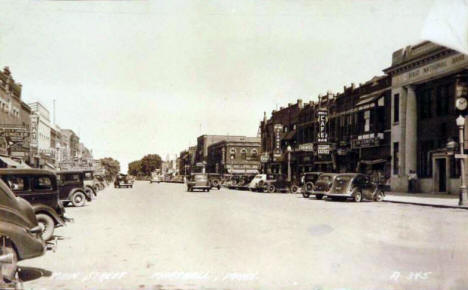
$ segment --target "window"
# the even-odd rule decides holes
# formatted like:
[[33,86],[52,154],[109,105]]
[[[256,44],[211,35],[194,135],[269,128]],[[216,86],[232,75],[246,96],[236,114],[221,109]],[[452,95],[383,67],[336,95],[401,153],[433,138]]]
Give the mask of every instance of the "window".
[[51,190],[53,189],[52,180],[47,176],[43,176],[39,177],[33,177],[32,181],[32,185],[33,189],[38,190]]
[[4,180],[6,184],[10,187],[11,190],[16,191],[23,191],[29,189],[28,183],[26,178],[25,177],[15,176],[4,176],[3,180]]
[[247,150],[244,148],[242,148],[241,151],[241,158],[244,160],[246,160],[247,156]]
[[257,149],[252,149],[251,154],[253,159],[256,159],[258,157],[258,153]]
[[232,160],[236,158],[236,150],[235,148],[231,148],[230,151],[230,159]]
[[399,94],[395,94],[394,97],[394,109],[393,122],[399,122],[399,105],[400,107],[399,100]]
[[438,145],[436,141],[432,140],[424,140],[426,141],[421,141],[419,145],[418,168],[418,175],[422,178],[432,177],[432,168],[431,151],[436,148],[438,147]]
[[370,110],[368,110],[364,112],[364,132],[369,132],[370,130],[370,125],[371,117]]
[[398,142],[394,142],[393,147],[393,173],[394,175],[398,175],[399,173],[399,144]]

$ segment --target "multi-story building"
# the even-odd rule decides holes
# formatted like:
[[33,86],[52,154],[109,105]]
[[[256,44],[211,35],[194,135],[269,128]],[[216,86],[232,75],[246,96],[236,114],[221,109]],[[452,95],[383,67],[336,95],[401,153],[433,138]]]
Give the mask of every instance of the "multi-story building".
[[31,116],[31,132],[32,130],[31,147],[33,148],[34,156],[34,161],[35,167],[46,167],[55,168],[54,164],[55,162],[55,148],[51,148],[51,136],[52,126],[50,120],[50,114],[47,108],[38,102],[28,104],[30,105],[32,113]]
[[65,143],[68,143],[69,152],[69,159],[73,160],[77,159],[80,151],[79,150],[80,138],[76,135],[74,131],[70,129],[62,129],[61,133],[62,133],[63,138],[65,138]]
[[260,143],[261,139],[258,137],[244,137],[239,140],[224,140],[213,144],[208,147],[207,172],[209,173],[230,174],[255,174],[259,173],[260,167],[260,150],[261,148]]
[[[296,144],[296,125],[298,121],[299,112],[303,109],[303,102],[299,99],[296,104],[289,103],[285,108],[282,107],[278,110],[273,110],[270,119],[267,119],[266,112],[264,115],[264,119],[260,124],[261,146],[262,155],[261,159],[263,171],[269,173],[286,173],[287,169],[288,155],[289,154],[288,149],[293,150]],[[293,169],[298,167],[292,165]]]
[[31,108],[21,100],[22,85],[14,80],[9,68],[5,67],[0,73],[0,154],[1,158],[0,167],[20,167],[18,163],[30,162],[30,132],[31,122],[30,118]]
[[185,150],[179,153],[179,166],[178,164],[179,169],[179,173],[182,175],[190,175],[191,171],[192,171],[192,167],[195,163],[195,157],[197,149],[197,147],[196,146],[192,146]]
[[[453,149],[446,145],[453,140],[458,141],[458,129],[455,121],[458,115],[455,105],[455,99],[460,96],[465,96],[468,88],[468,56],[448,48],[429,42],[423,42],[418,44],[401,49],[393,53],[391,67],[384,70],[391,78],[392,83],[391,94],[391,147],[392,159],[391,182],[392,189],[400,191],[408,191],[408,175],[412,170],[417,172],[419,186],[418,190],[425,192],[442,192],[453,193],[457,192],[460,184],[459,178],[460,174],[459,161],[454,158]],[[468,132],[465,130],[465,139]]]

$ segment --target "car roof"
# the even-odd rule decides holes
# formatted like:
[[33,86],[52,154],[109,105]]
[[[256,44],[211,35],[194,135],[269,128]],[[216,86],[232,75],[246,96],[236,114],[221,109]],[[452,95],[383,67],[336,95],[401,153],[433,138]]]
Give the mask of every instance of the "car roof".
[[0,171],[0,175],[20,174],[23,175],[31,174],[36,175],[55,175],[55,172],[48,170],[44,169],[30,168],[1,168]]
[[82,173],[86,171],[80,170],[60,170],[62,171],[58,171],[55,173],[60,174],[76,173]]

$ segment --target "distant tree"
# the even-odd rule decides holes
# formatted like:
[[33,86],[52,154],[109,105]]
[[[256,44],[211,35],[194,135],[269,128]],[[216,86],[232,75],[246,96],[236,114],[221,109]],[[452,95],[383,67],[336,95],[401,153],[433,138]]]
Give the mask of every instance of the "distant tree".
[[141,160],[141,170],[143,174],[149,176],[154,171],[161,168],[162,161],[161,157],[157,154],[151,154],[144,156]]
[[105,178],[108,180],[112,180],[120,171],[120,165],[119,161],[115,160],[114,159],[110,157],[108,157],[100,159],[101,163],[104,168],[106,172]]
[[142,161],[140,160],[135,160],[137,161],[130,162],[128,165],[128,174],[135,176],[143,175],[142,166]]

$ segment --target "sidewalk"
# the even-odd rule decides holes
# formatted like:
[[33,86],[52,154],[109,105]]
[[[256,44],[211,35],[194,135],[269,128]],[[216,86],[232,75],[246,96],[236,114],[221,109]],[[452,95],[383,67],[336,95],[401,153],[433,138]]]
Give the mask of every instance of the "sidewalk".
[[459,199],[458,195],[453,194],[451,195],[447,194],[415,193],[386,192],[386,195],[384,201],[387,202],[406,204],[418,205],[425,206],[429,206],[445,208],[451,208],[468,209],[468,205],[466,206],[459,206],[458,203]]

